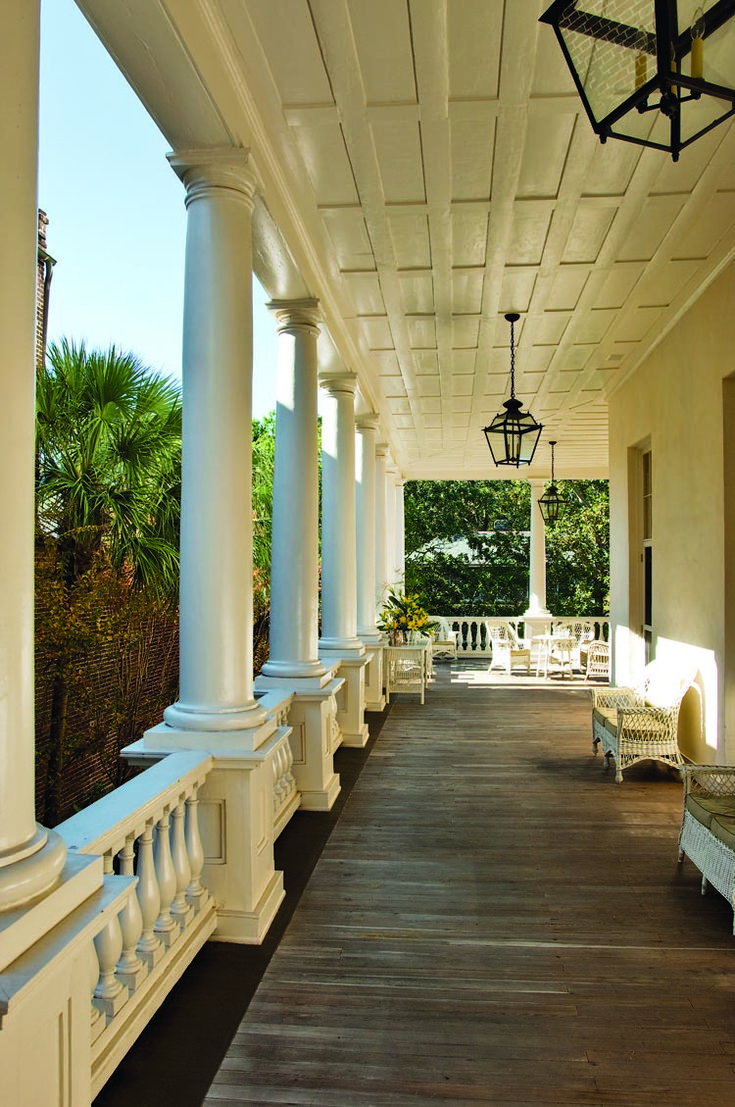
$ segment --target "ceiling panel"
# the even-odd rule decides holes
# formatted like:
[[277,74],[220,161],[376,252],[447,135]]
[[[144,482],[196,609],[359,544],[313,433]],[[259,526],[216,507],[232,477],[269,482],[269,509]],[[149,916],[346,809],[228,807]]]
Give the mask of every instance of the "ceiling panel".
[[340,205],[355,204],[358,198],[351,167],[344,144],[341,128],[336,124],[313,127],[303,126],[295,127],[294,131],[304,165],[319,203],[323,205]]
[[413,102],[416,98],[408,7],[406,0],[370,0],[369,4],[356,0],[349,0],[349,11],[360,68],[361,79],[367,103]]
[[576,113],[571,109],[568,114],[546,115],[533,114],[528,117],[523,159],[517,193],[520,198],[553,197],[558,194],[576,120]]
[[416,268],[424,270],[431,268],[431,255],[427,215],[423,212],[405,211],[393,209],[387,213],[387,222],[392,242],[397,269],[409,269]]
[[424,201],[425,195],[422,156],[418,123],[409,121],[374,123],[371,128],[376,152],[380,166],[384,194],[387,202],[398,203],[413,201]]
[[493,163],[495,123],[494,119],[474,120],[459,119],[450,122],[451,192],[452,200],[489,200],[491,192],[492,168]]
[[474,0],[453,0],[447,7],[449,94],[450,100],[494,98],[498,95],[500,51],[503,29],[503,2],[479,4]]

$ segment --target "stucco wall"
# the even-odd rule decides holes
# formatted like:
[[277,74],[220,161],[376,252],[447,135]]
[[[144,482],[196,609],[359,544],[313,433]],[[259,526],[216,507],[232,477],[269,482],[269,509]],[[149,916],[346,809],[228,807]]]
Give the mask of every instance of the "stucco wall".
[[723,466],[723,379],[735,371],[735,266],[731,265],[693,306],[630,379],[615,392],[610,401],[611,609],[615,647],[615,678],[619,684],[637,678],[642,662],[639,612],[630,608],[630,576],[637,571],[637,551],[629,551],[629,450],[645,442],[651,445],[653,473],[653,614],[655,656],[696,665],[703,702],[707,748],[691,751],[704,759],[725,758],[723,682],[725,635],[725,482]]

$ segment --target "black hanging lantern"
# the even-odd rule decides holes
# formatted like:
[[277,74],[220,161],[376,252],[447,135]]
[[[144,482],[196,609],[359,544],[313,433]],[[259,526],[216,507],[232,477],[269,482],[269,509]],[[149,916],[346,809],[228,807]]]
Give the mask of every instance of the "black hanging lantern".
[[555,482],[554,471],[554,453],[555,441],[550,441],[552,454],[551,475],[551,483],[545,491],[543,496],[539,498],[538,505],[545,523],[548,527],[553,527],[564,512],[566,505],[559,495]]
[[507,313],[504,318],[511,324],[510,348],[511,352],[511,396],[503,405],[505,411],[497,414],[489,426],[483,428],[495,466],[507,465],[517,467],[531,463],[542,428],[530,412],[522,412],[522,402],[515,398],[514,385],[515,363],[514,336],[514,324],[519,318],[518,313]]
[[735,13],[735,0],[718,0],[701,3],[690,0],[555,0],[539,20],[552,25],[591,123],[603,143],[610,137],[670,152],[676,162],[680,151],[735,113],[735,54],[731,21]]

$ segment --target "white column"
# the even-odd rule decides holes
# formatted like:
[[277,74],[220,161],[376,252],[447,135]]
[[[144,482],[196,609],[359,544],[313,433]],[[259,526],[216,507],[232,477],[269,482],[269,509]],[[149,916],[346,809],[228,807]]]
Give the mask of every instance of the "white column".
[[546,481],[537,479],[529,481],[531,488],[530,556],[529,589],[529,606],[525,614],[529,616],[547,615],[546,598],[546,571],[545,526],[537,501],[543,494]]
[[385,697],[383,689],[383,655],[381,634],[376,625],[376,571],[375,567],[376,547],[376,443],[378,416],[374,413],[367,413],[357,418],[355,474],[357,515],[357,633],[370,650],[370,660],[365,672],[365,690],[366,710],[381,711],[385,708]]
[[375,450],[375,530],[374,534],[375,546],[375,585],[376,593],[374,602],[378,608],[382,605],[392,581],[389,578],[387,531],[387,462],[388,448],[386,443],[377,443]]
[[273,496],[270,631],[270,657],[261,670],[266,677],[320,678],[327,672],[318,657],[318,381],[317,373],[318,301],[311,299],[272,302],[269,306],[276,318],[279,334],[274,482]]
[[256,176],[247,152],[233,149],[176,152],[168,160],[186,185],[187,228],[183,347],[183,439],[180,612],[180,699],[163,713],[167,726],[193,732],[247,730],[263,724],[266,715],[253,696],[252,597],[251,421],[252,331],[251,256],[251,218]]
[[319,380],[327,395],[322,412],[322,566],[321,583],[322,605],[322,634],[319,644],[320,651],[347,651],[364,652],[364,645],[357,636],[356,501],[354,476],[355,470],[355,429],[354,404],[357,374],[345,372],[339,375],[326,375]]
[[3,242],[0,257],[0,512],[3,523],[3,540],[0,544],[0,799],[0,911],[19,905],[49,890],[57,881],[67,852],[59,837],[35,824],[34,791],[34,619],[35,298],[37,243],[37,193],[39,6],[37,0],[9,0],[4,6],[0,39],[0,88],[3,110],[0,114],[0,192],[3,208]]
[[389,574],[391,585],[399,590],[403,590],[405,586],[405,527],[403,482],[397,469],[389,469],[388,474],[388,506],[389,538],[388,548],[390,561],[389,566]]
[[371,413],[357,417],[356,458],[357,549],[357,632],[365,643],[378,643],[380,637],[376,624],[376,570],[375,561],[376,553],[375,530],[376,500],[376,464],[375,457],[378,414]]

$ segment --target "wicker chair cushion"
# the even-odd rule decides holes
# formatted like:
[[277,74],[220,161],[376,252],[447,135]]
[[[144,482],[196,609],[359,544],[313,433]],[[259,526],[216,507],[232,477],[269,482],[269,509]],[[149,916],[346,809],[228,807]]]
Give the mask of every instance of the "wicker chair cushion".
[[731,850],[735,850],[735,817],[723,816],[713,816],[710,828],[711,833],[727,847]]
[[617,734],[617,708],[601,707],[595,707],[593,710],[594,715],[597,719],[605,728],[613,736]]
[[735,819],[735,796],[717,796],[695,795],[689,794],[686,798],[685,806],[692,816],[702,825],[706,828],[711,828],[713,816],[723,816]]

